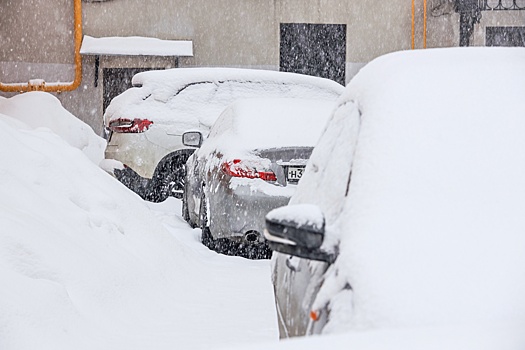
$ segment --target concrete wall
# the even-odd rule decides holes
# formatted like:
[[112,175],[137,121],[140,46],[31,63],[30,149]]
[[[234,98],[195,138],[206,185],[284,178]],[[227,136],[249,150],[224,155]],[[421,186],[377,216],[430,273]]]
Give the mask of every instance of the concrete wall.
[[351,62],[366,62],[379,55],[396,50],[409,48],[411,24],[410,1],[402,0],[389,0],[387,8],[382,1],[342,0],[196,0],[189,1],[172,0],[114,0],[109,2],[84,4],[84,33],[94,36],[128,36],[133,35],[157,37],[163,39],[190,39],[194,41],[195,58],[185,63],[192,65],[213,65],[264,66],[279,67],[279,23],[327,23],[346,24],[348,32],[347,59]]
[[74,59],[73,12],[73,1],[69,0],[1,0],[0,5],[0,61],[36,62],[45,63],[72,63]]
[[[103,2],[83,2],[83,34],[96,37],[119,36],[143,36],[164,39],[185,39],[194,41],[194,57],[180,59],[179,66],[225,66],[279,69],[279,23],[304,23],[347,24],[347,73],[354,74],[357,68],[378,56],[393,51],[411,49],[411,0],[370,1],[356,0],[111,0]],[[74,80],[73,0],[0,0],[0,82],[24,82],[32,78],[42,78],[49,82]],[[94,86],[95,72],[94,58],[86,55],[83,59],[83,79],[80,88],[73,92],[57,95],[67,109],[91,125],[97,133],[102,134],[102,69],[112,67],[174,67],[175,59],[148,57],[100,57],[99,86]],[[439,4],[451,0],[428,0],[427,47],[459,46],[459,16],[453,12],[432,16],[433,9]],[[525,25],[525,11],[507,12],[483,12],[482,25],[477,25],[472,41],[472,45],[484,45],[486,25]],[[423,0],[415,0],[415,48],[423,48]]]

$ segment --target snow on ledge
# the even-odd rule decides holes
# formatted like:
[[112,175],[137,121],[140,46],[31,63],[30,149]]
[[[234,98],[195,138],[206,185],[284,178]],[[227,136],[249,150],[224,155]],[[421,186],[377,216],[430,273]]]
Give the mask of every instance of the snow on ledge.
[[155,38],[141,37],[108,37],[96,38],[85,35],[81,46],[80,53],[86,55],[125,55],[132,56],[139,55],[162,56],[193,56],[193,52],[192,41],[188,40],[163,40]]

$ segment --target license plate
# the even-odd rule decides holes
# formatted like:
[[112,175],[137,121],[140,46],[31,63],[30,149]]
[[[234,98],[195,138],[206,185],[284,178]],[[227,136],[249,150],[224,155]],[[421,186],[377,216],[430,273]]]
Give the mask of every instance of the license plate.
[[304,167],[288,167],[287,172],[287,180],[292,181],[299,181],[302,176],[304,171]]

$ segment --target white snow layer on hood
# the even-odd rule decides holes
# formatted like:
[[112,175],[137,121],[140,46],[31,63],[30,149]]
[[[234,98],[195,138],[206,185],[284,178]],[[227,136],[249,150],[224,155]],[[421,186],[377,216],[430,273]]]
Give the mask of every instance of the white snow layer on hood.
[[91,127],[73,115],[63,108],[59,100],[54,96],[48,93],[42,92],[29,92],[4,99],[0,99],[0,113],[15,119],[6,121],[12,125],[17,125],[17,128],[26,129],[47,128],[62,138],[72,146],[79,149],[94,163],[98,165],[104,157],[104,152],[106,144],[105,140],[95,134]]
[[178,68],[169,70],[141,72],[133,77],[133,84],[142,86],[131,88],[113,99],[104,116],[105,123],[121,118],[126,119],[144,118],[154,122],[153,127],[160,127],[173,134],[180,134],[189,130],[200,130],[206,134],[222,111],[235,100],[241,98],[266,97],[295,97],[299,98],[336,101],[345,88],[331,80],[310,76],[273,71],[225,68]]
[[[321,307],[330,299],[332,312],[326,332],[345,329],[384,328],[460,323],[493,322],[525,319],[525,216],[523,210],[525,203],[525,49],[470,48],[466,49],[439,49],[388,54],[371,62],[351,81],[339,103],[353,101],[358,105],[361,116],[358,142],[355,152],[348,200],[344,202],[339,193],[324,193],[320,203],[327,216],[333,219],[331,232],[339,232],[341,241],[339,257],[329,271],[314,307]],[[299,201],[317,203],[319,192],[311,191],[322,181],[340,181],[341,189],[350,174],[347,170],[341,173],[331,172],[305,174],[291,203]],[[338,148],[352,149],[344,137],[324,137],[312,154],[309,172],[313,163],[339,162],[332,152]],[[352,293],[341,289],[347,283],[352,287]],[[341,203],[334,207],[329,201]]]

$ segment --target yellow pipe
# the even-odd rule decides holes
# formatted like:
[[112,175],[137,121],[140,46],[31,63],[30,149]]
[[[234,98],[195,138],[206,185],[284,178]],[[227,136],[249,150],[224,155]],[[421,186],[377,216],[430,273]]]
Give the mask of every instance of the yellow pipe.
[[423,48],[427,49],[427,0],[424,0],[424,19],[423,38]]
[[82,39],[82,13],[81,0],[74,0],[74,19],[75,59],[75,76],[74,81],[68,84],[64,84],[52,83],[48,85],[44,82],[31,82],[23,84],[4,84],[0,83],[0,91],[9,92],[20,92],[35,91],[56,92],[71,91],[78,88],[81,82],[82,76],[82,67],[80,50]]
[[[427,0],[423,0],[423,48],[427,49]],[[412,16],[412,29],[411,44],[411,48],[415,50],[415,0],[412,0],[412,10],[411,8]]]
[[412,0],[412,6],[411,10],[412,18],[412,28],[411,26],[412,31],[411,42],[411,46],[412,50],[415,49],[415,0]]

